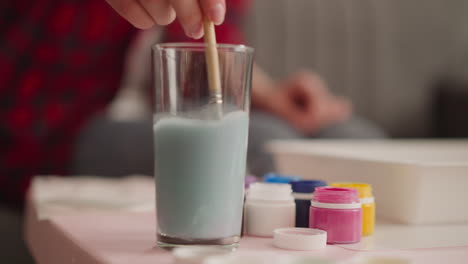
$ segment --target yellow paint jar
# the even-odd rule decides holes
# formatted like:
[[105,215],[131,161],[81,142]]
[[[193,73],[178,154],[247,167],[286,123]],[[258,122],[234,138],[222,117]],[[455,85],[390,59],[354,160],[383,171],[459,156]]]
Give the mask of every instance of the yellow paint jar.
[[363,218],[362,225],[362,235],[365,236],[371,235],[374,233],[375,221],[375,213],[376,207],[374,198],[372,193],[372,189],[371,184],[361,183],[336,182],[329,185],[334,187],[353,188],[358,191],[362,206],[362,214]]

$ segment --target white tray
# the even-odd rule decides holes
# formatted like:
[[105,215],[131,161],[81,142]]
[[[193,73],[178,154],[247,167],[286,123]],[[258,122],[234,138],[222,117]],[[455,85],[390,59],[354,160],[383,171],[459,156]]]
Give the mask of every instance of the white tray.
[[321,179],[328,182],[339,181],[347,181],[366,182],[373,185],[377,206],[377,217],[409,224],[452,223],[468,222],[468,140],[378,140],[298,140],[293,141],[273,141],[267,147],[274,155],[274,159],[278,169],[282,173],[302,176],[308,179]]

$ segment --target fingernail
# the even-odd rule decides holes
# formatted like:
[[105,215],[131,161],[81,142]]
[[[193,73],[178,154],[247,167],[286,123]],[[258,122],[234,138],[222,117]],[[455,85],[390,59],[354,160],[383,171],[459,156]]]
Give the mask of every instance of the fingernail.
[[225,15],[225,8],[223,4],[219,3],[218,3],[213,7],[212,7],[209,13],[209,15],[211,19],[215,25],[219,25],[223,23]]
[[200,22],[198,25],[192,28],[192,29],[187,35],[193,38],[194,39],[200,39],[203,35],[203,26]]

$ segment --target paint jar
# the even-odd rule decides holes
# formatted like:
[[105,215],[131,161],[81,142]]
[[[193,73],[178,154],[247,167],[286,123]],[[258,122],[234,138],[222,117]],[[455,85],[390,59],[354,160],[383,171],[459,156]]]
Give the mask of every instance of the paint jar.
[[291,182],[293,193],[293,197],[295,198],[296,210],[296,219],[295,226],[298,227],[305,227],[305,228],[309,227],[309,212],[313,195],[316,187],[322,187],[327,185],[324,181],[310,180],[305,180],[303,181]]
[[245,179],[245,183],[244,185],[245,189],[248,189],[251,184],[258,181],[256,176],[252,175],[246,175]]
[[246,196],[244,216],[244,226],[246,235],[265,237],[273,237],[273,231],[278,228],[291,227],[295,227],[295,205],[292,193],[291,185],[287,184],[253,183],[250,187]]
[[310,218],[310,228],[323,230],[327,232],[327,243],[332,244],[339,244],[356,243],[360,241],[362,233],[362,209],[357,190],[355,189],[332,187],[319,187],[315,189],[313,200],[311,201]]
[[269,174],[265,174],[263,178],[264,182],[269,183],[280,183],[287,184],[292,182],[301,180],[301,177],[298,176],[284,175],[279,174],[275,173],[267,173]]
[[374,197],[372,193],[372,188],[370,184],[362,183],[355,183],[337,182],[330,185],[335,187],[352,188],[358,191],[362,207],[363,222],[362,229],[363,233],[361,234],[364,236],[372,235],[374,233],[376,208],[375,201]]

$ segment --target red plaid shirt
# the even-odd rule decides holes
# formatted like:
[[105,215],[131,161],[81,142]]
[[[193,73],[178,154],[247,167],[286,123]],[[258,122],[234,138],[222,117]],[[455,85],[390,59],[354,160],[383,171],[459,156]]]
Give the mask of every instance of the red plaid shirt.
[[[21,204],[32,176],[39,174],[66,174],[72,152],[74,142],[83,124],[98,112],[106,108],[116,93],[122,75],[123,61],[126,50],[133,36],[137,31],[121,18],[102,0],[16,0],[14,1],[0,1],[0,170],[0,202]],[[217,29],[219,42],[234,43],[241,41],[241,34],[236,26],[238,15],[246,6],[246,0],[228,0],[228,13],[226,23]],[[174,23],[167,28],[166,41],[189,41],[184,35],[179,24]]]

